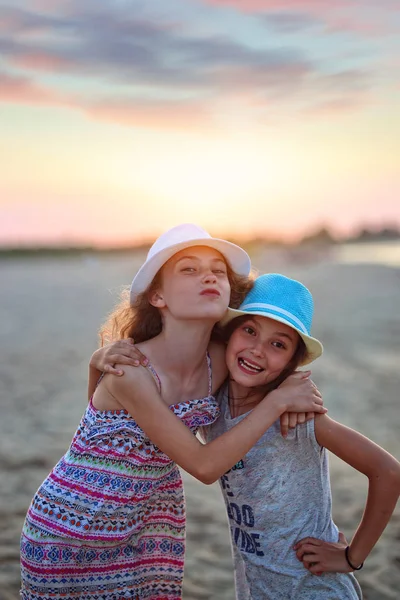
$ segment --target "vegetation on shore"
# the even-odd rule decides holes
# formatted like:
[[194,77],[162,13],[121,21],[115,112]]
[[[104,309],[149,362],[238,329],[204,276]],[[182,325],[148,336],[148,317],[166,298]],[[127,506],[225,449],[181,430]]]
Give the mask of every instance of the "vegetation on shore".
[[[350,243],[369,243],[400,240],[400,228],[393,226],[377,229],[362,228],[355,235],[344,237],[339,237],[326,227],[322,227],[314,232],[305,236],[296,243],[289,243],[279,239],[267,236],[250,239],[246,241],[231,239],[230,241],[238,243],[250,250],[261,247],[279,247],[283,248],[302,247],[325,247],[337,244]],[[84,245],[68,246],[0,246],[0,257],[66,257],[96,254],[113,254],[142,251],[147,252],[152,242],[142,244],[133,244],[117,247],[100,247]]]

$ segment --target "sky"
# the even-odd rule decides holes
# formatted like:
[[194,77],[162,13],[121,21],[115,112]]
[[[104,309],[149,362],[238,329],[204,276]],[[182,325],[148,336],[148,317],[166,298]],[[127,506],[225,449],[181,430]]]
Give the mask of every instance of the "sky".
[[116,245],[146,241],[179,222],[196,222],[214,234],[246,239],[253,236],[281,237],[291,240],[326,225],[339,235],[351,234],[361,227],[400,226],[400,2],[393,0],[338,0],[329,3],[315,0],[0,0],[0,245],[49,244]]

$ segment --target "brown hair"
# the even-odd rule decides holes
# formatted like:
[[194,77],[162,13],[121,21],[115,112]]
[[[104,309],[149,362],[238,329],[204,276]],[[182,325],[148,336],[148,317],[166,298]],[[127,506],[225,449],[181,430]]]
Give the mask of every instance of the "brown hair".
[[[149,286],[143,293],[139,294],[134,304],[130,304],[130,295],[129,288],[125,288],[121,294],[120,301],[108,317],[106,321],[100,328],[99,335],[102,346],[119,339],[133,338],[136,344],[154,338],[162,332],[162,321],[160,311],[149,303],[149,295],[157,289],[161,282],[161,268]],[[231,293],[229,307],[238,308],[254,284],[254,275],[248,277],[237,275],[227,263],[227,274],[231,289]],[[214,330],[211,337],[215,339]]]
[[[275,389],[290,375],[299,367],[308,356],[307,348],[301,336],[299,335],[296,349],[291,359],[279,375],[272,381],[259,388],[266,395]],[[243,315],[229,321],[226,326],[219,329],[219,339],[227,343],[235,330],[243,323],[249,319],[249,315]]]

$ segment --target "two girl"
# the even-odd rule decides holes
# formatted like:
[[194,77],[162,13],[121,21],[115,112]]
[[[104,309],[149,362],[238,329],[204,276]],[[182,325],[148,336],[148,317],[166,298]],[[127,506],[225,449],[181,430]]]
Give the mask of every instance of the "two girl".
[[[228,514],[235,567],[235,580],[238,600],[334,600],[339,599],[354,600],[362,597],[360,587],[351,572],[360,568],[387,525],[400,493],[400,465],[393,457],[365,437],[322,414],[317,414],[315,419],[299,425],[283,438],[278,419],[239,461],[221,477],[220,483]],[[226,359],[230,378],[224,382],[217,396],[221,414],[211,425],[200,430],[209,444],[239,426],[276,392],[277,387],[299,366],[307,364],[323,353],[321,343],[310,335],[313,307],[312,295],[301,283],[277,274],[268,274],[258,278],[238,311],[229,309],[222,320],[222,336],[226,341]],[[362,519],[349,545],[331,519],[331,499],[327,449],[368,477],[369,487],[367,502]]]
[[264,400],[235,428],[206,445],[201,444],[193,434],[199,427],[211,424],[219,416],[219,406],[213,395],[227,376],[223,346],[209,342],[214,326],[225,315],[229,302],[236,307],[252,284],[249,279],[250,259],[242,249],[228,242],[212,238],[202,229],[193,225],[181,225],[163,234],[150,249],[147,259],[133,280],[129,300],[117,308],[103,331],[115,338],[133,336],[150,361],[146,369],[127,368],[123,378],[106,376],[101,379],[81,420],[70,447],[37,491],[28,510],[21,537],[22,599],[27,600],[48,600],[57,598],[114,600],[118,598],[153,599],[181,598],[185,532],[185,510],[182,482],[177,464],[205,482],[213,482],[239,461],[270,426],[287,411],[324,413],[321,396],[307,376],[294,374]]

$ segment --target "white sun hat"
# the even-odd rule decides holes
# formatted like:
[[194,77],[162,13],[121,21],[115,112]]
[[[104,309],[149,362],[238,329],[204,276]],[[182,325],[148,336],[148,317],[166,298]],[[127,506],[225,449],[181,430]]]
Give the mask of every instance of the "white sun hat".
[[140,293],[144,292],[150,284],[160,269],[173,255],[186,248],[196,246],[205,246],[213,248],[222,254],[233,271],[237,274],[243,276],[248,276],[251,268],[251,263],[250,258],[246,252],[238,246],[230,242],[220,239],[211,237],[205,230],[194,224],[182,224],[168,230],[159,237],[152,246],[149,251],[146,260],[137,273],[132,281],[130,293],[130,301],[132,305]]

